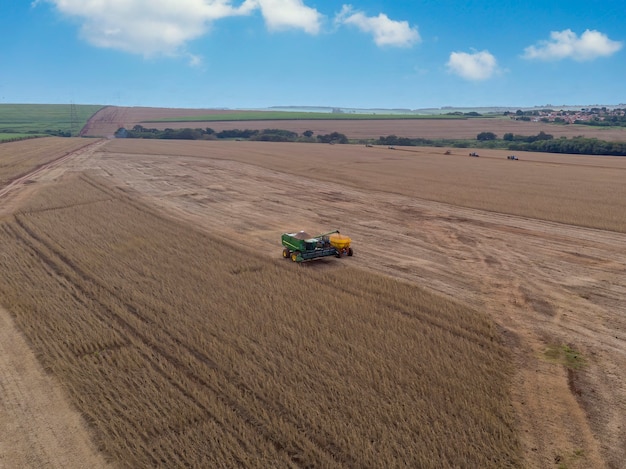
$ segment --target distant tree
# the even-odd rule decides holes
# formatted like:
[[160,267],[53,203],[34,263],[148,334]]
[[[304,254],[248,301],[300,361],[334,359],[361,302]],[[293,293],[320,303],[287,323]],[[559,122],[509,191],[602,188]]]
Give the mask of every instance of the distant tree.
[[313,136],[314,132],[310,130],[305,130],[302,135],[305,137],[309,138]]
[[412,139],[405,137],[400,137],[393,135],[385,137],[380,137],[376,144],[395,146],[395,145],[404,146],[414,146],[418,145],[420,140],[425,140],[423,139]]
[[482,141],[486,141],[493,140],[497,139],[497,135],[495,133],[491,132],[482,132],[477,135],[477,140]]
[[224,130],[219,132],[215,134],[217,138],[238,138],[247,139],[258,134],[260,132],[257,130],[253,130],[247,129],[243,130],[235,129],[230,130]]
[[127,138],[128,136],[128,132],[126,128],[122,127],[120,127],[114,134],[115,137],[118,138]]
[[317,138],[321,143],[333,143],[348,144],[348,138],[343,134],[337,132],[333,132],[330,134],[322,135],[318,135]]
[[251,140],[262,141],[287,142],[292,141],[296,141],[298,134],[294,132],[286,130],[276,129],[265,129],[256,135],[250,137]]
[[201,133],[196,130],[188,128],[177,130],[172,137],[172,138],[189,140],[196,140],[200,138],[201,134]]
[[549,140],[553,139],[553,135],[549,134],[547,134],[543,131],[540,131],[538,135],[536,136],[536,140]]
[[503,140],[508,141],[513,141],[514,139],[514,134],[512,133],[505,133],[503,137]]

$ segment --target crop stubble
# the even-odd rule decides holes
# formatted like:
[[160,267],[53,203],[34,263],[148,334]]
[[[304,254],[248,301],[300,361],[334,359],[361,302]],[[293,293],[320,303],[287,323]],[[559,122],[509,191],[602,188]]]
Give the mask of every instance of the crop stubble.
[[6,186],[10,181],[14,180],[38,167],[63,156],[74,150],[81,148],[89,144],[89,140],[82,139],[60,138],[38,138],[38,139],[16,142],[0,144],[0,188]]
[[[184,191],[185,178],[199,177],[185,167],[196,165],[200,172],[214,160],[227,160],[279,171],[301,178],[338,183],[344,186],[404,195],[408,197],[446,203],[451,205],[599,229],[626,232],[626,186],[623,181],[626,176],[626,158],[524,153],[521,161],[508,161],[502,150],[481,150],[481,158],[469,158],[465,150],[453,150],[451,155],[444,155],[444,149],[399,147],[393,150],[382,147],[260,142],[177,142],[173,144],[162,141],[115,140],[106,145],[105,155],[110,155],[130,173],[159,173],[158,167],[167,167],[166,173],[178,170],[184,177],[167,179],[160,173],[153,176],[173,189]],[[308,207],[301,205],[292,209],[296,216]],[[127,163],[121,155],[130,155]],[[335,200],[331,194],[328,201]]]
[[286,269],[277,261],[169,219],[98,180],[84,175],[68,178],[39,192],[19,213],[0,224],[0,236],[6,254],[0,257],[0,269],[13,274],[0,280],[1,297],[46,367],[65,384],[73,401],[96,431],[98,445],[113,462],[131,467],[148,466],[216,465],[258,467],[285,465],[329,467],[397,466],[430,467],[448,466],[503,467],[519,465],[519,452],[508,394],[510,374],[506,351],[494,326],[485,316],[408,284],[353,269]]

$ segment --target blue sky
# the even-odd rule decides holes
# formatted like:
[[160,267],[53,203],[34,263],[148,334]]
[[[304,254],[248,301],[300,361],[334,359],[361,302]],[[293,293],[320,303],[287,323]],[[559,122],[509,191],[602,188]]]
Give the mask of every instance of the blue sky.
[[421,0],[354,0],[350,1],[308,0],[3,0],[0,4],[0,35],[3,44],[0,65],[0,103],[61,103],[200,108],[262,108],[272,106],[326,106],[356,108],[400,108],[508,106],[513,107],[608,104],[626,103],[626,3],[622,0],[483,1]]

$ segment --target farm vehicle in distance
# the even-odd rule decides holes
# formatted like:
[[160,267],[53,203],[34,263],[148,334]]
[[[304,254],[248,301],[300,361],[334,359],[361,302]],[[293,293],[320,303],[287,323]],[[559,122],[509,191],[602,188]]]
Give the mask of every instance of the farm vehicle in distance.
[[316,236],[311,236],[307,233],[303,231],[295,233],[284,233],[281,237],[283,247],[283,258],[289,258],[294,262],[301,262],[329,256],[341,257],[345,255],[349,256],[353,256],[353,251],[350,246],[351,240],[348,236],[341,235],[338,229],[330,232],[321,234]]

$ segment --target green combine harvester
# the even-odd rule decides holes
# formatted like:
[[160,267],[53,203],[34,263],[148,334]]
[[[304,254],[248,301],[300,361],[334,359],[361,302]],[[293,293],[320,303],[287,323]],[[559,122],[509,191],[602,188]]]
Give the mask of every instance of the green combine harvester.
[[337,230],[311,237],[308,233],[302,231],[295,233],[284,233],[281,237],[283,248],[283,258],[290,258],[295,262],[301,262],[323,257],[332,256],[341,257],[345,255],[349,256],[353,256],[353,251],[350,246],[351,240],[349,237],[340,234],[338,229]]

